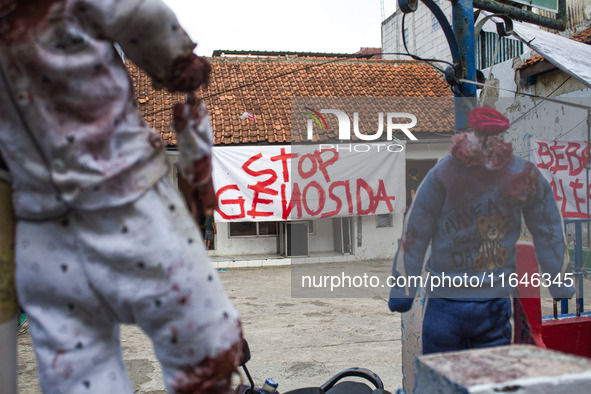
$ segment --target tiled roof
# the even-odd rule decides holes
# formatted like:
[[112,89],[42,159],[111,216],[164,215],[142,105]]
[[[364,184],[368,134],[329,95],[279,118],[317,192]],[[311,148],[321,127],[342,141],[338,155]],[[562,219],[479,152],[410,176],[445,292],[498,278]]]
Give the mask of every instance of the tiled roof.
[[378,47],[363,47],[357,52],[355,53],[360,54],[369,54],[373,55],[371,59],[382,59],[382,48]]
[[[288,57],[292,58],[303,57],[345,57],[350,58],[352,53],[337,53],[315,52],[287,51],[272,51],[250,50],[233,50],[219,49],[212,52],[212,57],[235,57],[239,56],[260,57]],[[379,48],[379,52],[381,53],[381,48]]]
[[577,34],[572,36],[571,39],[588,44],[591,44],[591,28],[588,28]]
[[519,66],[518,65],[517,70],[520,70],[526,68],[544,60],[544,57],[540,55],[539,55],[529,58],[523,63]]
[[[589,28],[569,38],[573,40],[591,45],[591,28]],[[520,70],[528,67],[545,60],[543,56],[538,55],[528,59],[521,65],[516,70]]]
[[[413,61],[363,60],[324,58],[276,58],[214,57],[208,59],[212,65],[211,81],[207,89],[197,92],[207,102],[212,120],[216,145],[270,143],[292,143],[291,128],[291,99],[301,97],[451,97],[450,89],[444,79],[427,64]],[[171,128],[171,108],[176,102],[185,101],[183,96],[153,89],[150,79],[132,63],[127,62],[140,109],[149,124],[161,132],[166,145],[175,145],[176,140]],[[438,112],[427,109],[431,116],[432,126],[414,129],[420,132],[450,132],[453,127],[453,110],[441,107]],[[256,119],[240,118],[246,112],[256,115]]]

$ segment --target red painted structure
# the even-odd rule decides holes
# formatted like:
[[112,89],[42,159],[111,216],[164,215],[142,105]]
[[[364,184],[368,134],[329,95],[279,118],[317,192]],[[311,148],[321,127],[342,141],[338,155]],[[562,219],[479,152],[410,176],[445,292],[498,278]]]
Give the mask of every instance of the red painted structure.
[[[540,290],[531,286],[525,287],[520,284],[519,291],[521,304],[530,326],[533,341],[537,346],[591,358],[591,316],[561,315],[558,319],[546,318],[542,319],[541,311]],[[519,278],[525,273],[538,273],[538,265],[534,249],[532,244],[517,244],[517,264]]]

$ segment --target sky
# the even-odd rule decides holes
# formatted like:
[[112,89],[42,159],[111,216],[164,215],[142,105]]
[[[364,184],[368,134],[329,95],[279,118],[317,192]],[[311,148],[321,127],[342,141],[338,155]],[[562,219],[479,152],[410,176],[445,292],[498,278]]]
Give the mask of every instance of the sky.
[[[176,14],[181,24],[198,45],[196,51],[199,55],[211,56],[213,50],[219,49],[230,50],[285,51],[343,53],[355,53],[362,47],[381,47],[381,0],[300,0],[296,1],[278,0],[219,0],[215,1],[193,0],[163,0]],[[384,8],[386,17],[394,13],[396,0],[384,0]]]

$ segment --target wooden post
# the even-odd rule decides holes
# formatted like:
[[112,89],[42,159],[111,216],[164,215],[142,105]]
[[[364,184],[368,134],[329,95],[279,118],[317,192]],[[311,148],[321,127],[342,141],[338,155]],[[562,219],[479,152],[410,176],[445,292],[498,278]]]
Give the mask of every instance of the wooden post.
[[425,302],[425,289],[419,287],[412,307],[410,311],[401,314],[401,326],[402,358],[403,387],[407,393],[412,393],[415,386],[415,370],[418,357],[422,355],[422,330]]
[[11,186],[7,183],[0,180],[0,393],[16,394],[17,361],[16,352],[17,324],[17,308],[16,293],[14,283],[15,268],[14,263],[14,219],[11,198]]

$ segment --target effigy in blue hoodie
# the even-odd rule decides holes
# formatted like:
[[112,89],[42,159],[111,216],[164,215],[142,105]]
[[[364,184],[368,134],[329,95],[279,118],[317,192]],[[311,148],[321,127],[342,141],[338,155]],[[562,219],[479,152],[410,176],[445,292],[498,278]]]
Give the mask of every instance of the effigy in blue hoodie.
[[[494,109],[479,108],[471,113],[471,126],[479,130],[457,134],[451,138],[450,154],[440,161],[427,175],[420,187],[406,217],[402,241],[394,259],[393,276],[405,278],[395,282],[400,286],[391,288],[389,306],[392,311],[405,312],[410,309],[419,283],[416,278],[425,272],[425,288],[428,299],[423,327],[423,343],[424,353],[506,344],[511,341],[510,329],[511,303],[509,298],[515,290],[508,278],[516,272],[516,245],[521,233],[522,216],[533,239],[538,262],[547,279],[544,283],[554,298],[571,298],[574,292],[573,281],[567,271],[567,257],[561,217],[551,189],[534,164],[514,155],[512,146],[497,135],[509,127],[508,121]],[[483,127],[481,119],[490,120],[490,116],[503,119],[502,126],[490,127],[490,122]],[[430,245],[431,252],[425,263],[425,255]]]

